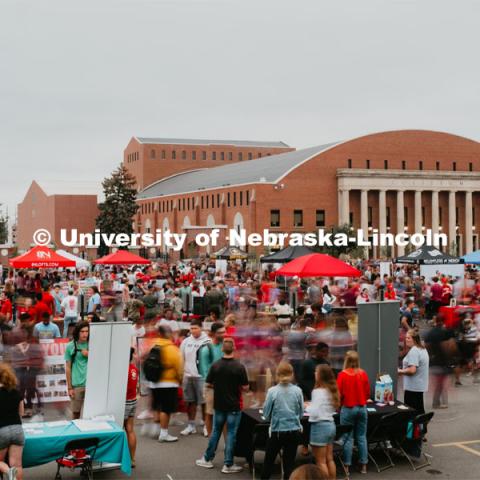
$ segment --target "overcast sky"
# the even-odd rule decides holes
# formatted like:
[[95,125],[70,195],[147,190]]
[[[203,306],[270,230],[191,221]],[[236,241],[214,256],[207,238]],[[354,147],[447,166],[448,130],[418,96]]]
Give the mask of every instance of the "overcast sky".
[[297,147],[321,144],[383,130],[411,128],[442,130],[480,140],[480,28],[480,2],[473,1],[297,0],[81,0],[0,0],[0,144],[1,180],[0,201],[11,208],[22,199],[32,179],[39,180],[99,182],[121,162],[123,150],[132,135],[225,139],[282,140]]

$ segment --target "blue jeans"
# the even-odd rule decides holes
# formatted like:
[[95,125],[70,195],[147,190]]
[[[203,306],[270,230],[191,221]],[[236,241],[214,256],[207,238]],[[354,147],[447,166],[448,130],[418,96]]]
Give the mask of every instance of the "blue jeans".
[[340,413],[340,424],[353,426],[352,430],[344,436],[344,446],[343,455],[345,465],[351,465],[352,461],[352,454],[354,437],[357,444],[359,455],[359,463],[365,465],[368,463],[368,448],[366,436],[368,415],[366,407],[357,406],[352,408],[342,407]]
[[227,426],[227,434],[224,455],[224,465],[231,466],[234,462],[234,451],[237,431],[240,423],[241,415],[240,411],[231,412],[215,410],[214,412],[213,425],[213,431],[209,441],[207,449],[204,456],[206,461],[210,461],[214,458],[225,423]]
[[69,325],[75,325],[75,324],[77,321],[77,317],[64,317],[63,337],[63,338],[67,338],[68,334]]

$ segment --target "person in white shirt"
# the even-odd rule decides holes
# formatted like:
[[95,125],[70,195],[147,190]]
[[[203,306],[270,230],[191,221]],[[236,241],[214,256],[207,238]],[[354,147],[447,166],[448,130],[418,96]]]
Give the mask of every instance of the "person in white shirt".
[[187,404],[188,424],[186,428],[180,433],[185,436],[196,433],[195,420],[197,408],[198,404],[202,406],[202,417],[205,418],[204,381],[198,370],[197,359],[198,361],[197,351],[204,345],[212,342],[207,334],[202,331],[202,323],[198,320],[192,320],[190,324],[190,335],[181,343],[180,350],[183,358],[184,366],[183,389],[184,400]]
[[78,297],[74,295],[74,290],[70,289],[67,296],[62,300],[61,304],[61,308],[64,313],[63,338],[67,338],[68,334],[69,326],[72,325],[72,326],[77,322],[78,318]]
[[334,415],[336,410],[340,405],[340,398],[334,373],[330,366],[326,365],[318,365],[315,372],[316,383],[312,395],[312,399],[310,404],[307,409],[311,426],[310,433],[310,442],[316,463],[322,472],[322,478],[336,479],[336,468],[333,456],[333,444],[336,434],[336,428],[334,420]]

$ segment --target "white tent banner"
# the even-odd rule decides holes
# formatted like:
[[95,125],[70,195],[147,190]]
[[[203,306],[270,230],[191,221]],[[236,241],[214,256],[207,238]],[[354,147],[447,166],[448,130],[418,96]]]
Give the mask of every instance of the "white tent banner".
[[464,264],[459,264],[449,265],[446,264],[442,265],[420,265],[420,275],[424,277],[426,281],[431,281],[432,277],[443,275],[452,276],[453,278],[458,277],[463,278],[464,274]]

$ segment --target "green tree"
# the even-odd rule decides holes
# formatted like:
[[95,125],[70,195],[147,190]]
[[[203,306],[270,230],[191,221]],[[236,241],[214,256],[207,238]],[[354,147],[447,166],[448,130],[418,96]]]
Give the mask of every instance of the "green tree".
[[3,209],[0,213],[0,244],[6,244],[8,241],[8,219],[9,221],[8,215],[4,214]]
[[[334,245],[330,246],[326,245],[314,248],[314,250],[338,258],[342,255],[348,255],[353,258],[365,258],[365,247],[359,247],[356,242],[348,242],[348,245]],[[326,233],[332,233],[332,240],[337,235],[342,233],[349,237],[354,236],[353,226],[347,224],[339,226],[333,226],[326,230]]]
[[[102,233],[111,234],[117,234],[122,233],[131,234],[133,231],[132,220],[138,209],[138,206],[135,201],[136,197],[135,179],[122,164],[114,171],[110,177],[104,179],[102,183],[105,198],[103,202],[99,204],[99,208],[100,212],[96,220],[96,226]],[[108,253],[108,249],[104,244],[98,249],[98,254],[101,255]]]

